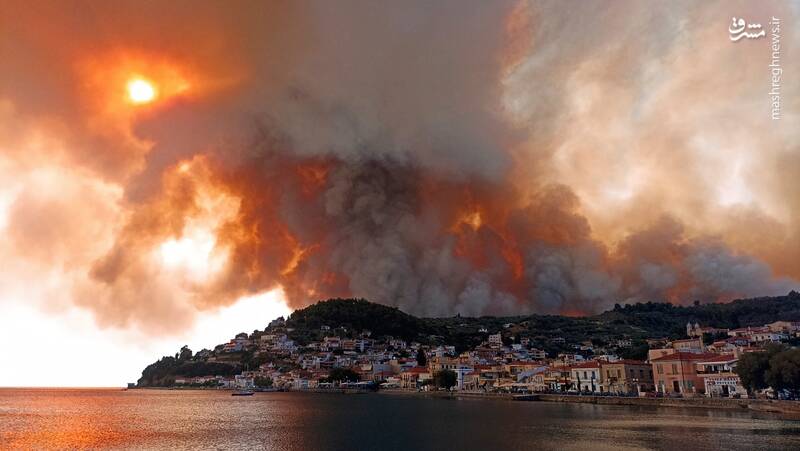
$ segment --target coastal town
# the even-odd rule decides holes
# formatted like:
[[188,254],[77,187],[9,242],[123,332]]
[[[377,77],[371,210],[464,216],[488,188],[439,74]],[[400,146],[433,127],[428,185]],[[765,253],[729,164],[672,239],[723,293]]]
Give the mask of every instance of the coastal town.
[[777,397],[782,396],[770,387],[751,391],[737,370],[738,363],[749,354],[767,353],[771,349],[793,349],[788,345],[800,337],[800,322],[779,320],[759,326],[731,329],[716,328],[688,322],[684,337],[672,339],[655,337],[647,339],[646,359],[634,359],[621,357],[633,344],[632,339],[622,338],[599,346],[590,340],[571,345],[558,336],[550,339],[572,351],[552,354],[534,346],[528,334],[528,324],[510,322],[499,325],[496,330],[480,325],[474,332],[483,339],[476,346],[457,352],[456,346],[447,344],[432,345],[390,336],[377,336],[369,330],[353,330],[341,324],[323,324],[313,331],[318,338],[303,344],[290,337],[297,332],[286,319],[273,320],[265,330],[238,334],[226,343],[194,354],[186,348],[173,358],[175,363],[191,362],[189,374],[164,378],[159,385],[174,387],[195,387],[258,390],[320,391],[349,389],[406,391],[411,392],[444,391],[467,393],[552,393],[606,396],[691,398],[705,397],[720,398]]

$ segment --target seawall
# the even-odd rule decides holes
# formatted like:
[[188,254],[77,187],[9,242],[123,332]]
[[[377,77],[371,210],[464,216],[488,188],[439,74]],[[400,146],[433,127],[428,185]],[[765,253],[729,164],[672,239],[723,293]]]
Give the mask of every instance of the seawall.
[[794,401],[746,399],[699,398],[646,398],[603,396],[585,396],[550,394],[539,394],[534,396],[536,401],[584,403],[608,405],[620,405],[666,407],[726,409],[733,410],[750,410],[762,412],[772,412],[800,416],[800,402]]
[[424,392],[392,389],[394,390],[382,390],[378,393],[444,398],[483,399],[496,399],[543,402],[581,403],[605,405],[645,406],[658,407],[695,408],[739,410],[746,410],[778,413],[800,417],[800,401],[769,400],[753,399],[730,399],[698,397],[694,398],[649,398],[552,394],[540,394],[518,395],[499,393],[469,392],[448,392],[442,391]]

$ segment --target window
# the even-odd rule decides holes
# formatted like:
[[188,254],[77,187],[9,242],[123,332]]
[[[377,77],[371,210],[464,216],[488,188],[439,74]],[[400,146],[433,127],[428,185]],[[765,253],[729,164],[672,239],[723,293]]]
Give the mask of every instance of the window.
[[657,364],[657,372],[658,374],[662,374],[664,373],[663,369],[663,365],[661,364]]
[[677,374],[678,372],[678,368],[677,364],[673,363],[672,366],[672,374]]

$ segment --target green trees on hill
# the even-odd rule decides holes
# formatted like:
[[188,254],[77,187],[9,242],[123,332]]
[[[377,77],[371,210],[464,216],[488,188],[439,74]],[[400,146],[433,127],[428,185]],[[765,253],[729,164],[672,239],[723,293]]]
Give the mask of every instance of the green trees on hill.
[[320,302],[292,313],[286,322],[287,327],[294,329],[289,335],[303,345],[322,335],[319,330],[324,326],[333,328],[344,327],[347,331],[341,331],[340,335],[351,335],[363,331],[369,331],[376,336],[391,336],[409,341],[418,339],[420,335],[428,334],[428,328],[422,320],[402,312],[396,308],[374,303],[361,299],[333,299]]
[[649,347],[645,340],[640,342],[636,342],[629,348],[622,349],[619,353],[619,356],[624,359],[642,360],[646,360],[648,355]]
[[192,352],[188,347],[184,346],[176,357],[170,356],[166,356],[154,363],[147,366],[142,372],[142,376],[137,383],[140,386],[168,386],[173,385],[176,377],[193,377],[211,375],[233,376],[239,372],[237,367],[233,365],[222,363],[191,360]]
[[179,361],[186,361],[191,360],[193,354],[192,350],[187,347],[189,346],[184,345],[180,350],[177,356],[177,357]]
[[675,337],[685,335],[686,322],[698,323],[704,326],[710,326],[730,329],[749,326],[758,326],[778,320],[800,321],[800,293],[792,290],[788,295],[782,296],[735,300],[729,303],[696,304],[691,306],[677,306],[669,303],[657,302],[638,303],[621,306],[617,304],[612,310],[593,317],[616,325],[628,325],[646,330],[652,337],[665,336]]

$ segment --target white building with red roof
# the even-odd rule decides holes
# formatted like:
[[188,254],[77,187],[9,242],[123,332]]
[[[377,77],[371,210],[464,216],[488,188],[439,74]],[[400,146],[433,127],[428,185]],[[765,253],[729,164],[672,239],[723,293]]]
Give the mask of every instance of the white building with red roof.
[[731,354],[722,354],[717,356],[702,360],[695,363],[698,375],[704,382],[704,387],[706,396],[713,397],[725,397],[734,396],[747,397],[747,392],[741,381],[740,377],[734,372],[738,358]]

